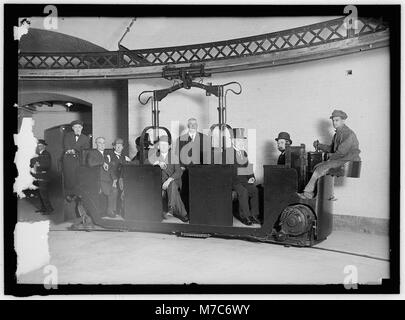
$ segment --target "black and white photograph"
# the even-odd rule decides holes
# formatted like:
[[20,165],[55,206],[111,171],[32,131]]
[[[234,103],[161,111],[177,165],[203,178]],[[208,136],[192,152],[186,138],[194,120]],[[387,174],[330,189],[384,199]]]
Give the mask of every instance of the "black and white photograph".
[[[3,121],[5,294],[18,296],[80,294],[160,294],[337,293],[399,293],[400,139],[400,5],[294,5],[176,4],[102,4],[4,4],[4,54]],[[194,312],[210,312],[202,307]]]

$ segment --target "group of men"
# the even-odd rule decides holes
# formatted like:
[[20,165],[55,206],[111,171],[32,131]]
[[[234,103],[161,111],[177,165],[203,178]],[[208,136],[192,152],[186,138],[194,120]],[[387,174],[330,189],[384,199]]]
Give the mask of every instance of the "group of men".
[[[131,160],[123,154],[124,142],[120,137],[113,142],[113,152],[105,152],[105,140],[102,136],[95,139],[96,148],[91,150],[88,154],[86,164],[91,167],[100,167],[100,192],[106,196],[108,201],[107,210],[108,216],[115,217],[122,213],[122,200],[124,196],[124,189],[121,169],[123,164],[131,161],[138,165],[141,161],[139,156],[141,147],[147,154],[146,163],[159,166],[162,171],[162,196],[167,198],[169,213],[184,222],[188,221],[189,217],[181,196],[183,181],[182,176],[188,174],[188,165],[207,163],[205,148],[210,145],[208,136],[198,131],[198,124],[196,118],[189,118],[187,125],[187,132],[178,138],[175,149],[171,151],[172,143],[167,135],[161,135],[157,141],[151,142],[147,134],[144,141],[140,141],[140,137],[136,138],[137,155]],[[246,137],[242,128],[234,129],[230,147],[226,147],[227,163],[229,154],[232,158],[231,162],[235,165],[234,175],[232,181],[232,189],[236,192],[239,205],[239,219],[244,225],[260,224],[259,211],[259,199],[255,176],[246,151]],[[302,193],[297,193],[301,199],[313,199],[316,180],[326,174],[330,168],[338,168],[348,161],[360,161],[359,152],[359,143],[354,132],[344,124],[348,114],[340,110],[334,110],[330,118],[336,131],[331,145],[324,145],[315,140],[314,147],[328,153],[328,160],[317,165],[311,178]],[[80,164],[80,157],[82,150],[90,148],[90,139],[82,133],[83,125],[82,121],[73,121],[72,126],[72,131],[66,134],[64,140],[64,166],[65,188],[69,192],[76,182],[75,170]],[[276,139],[277,147],[280,152],[277,165],[285,165],[285,148],[293,143],[288,132],[280,132]],[[47,170],[47,160],[50,164],[50,156],[42,146],[46,145],[45,141],[39,140],[37,147],[44,150],[39,151],[38,159],[33,159],[32,166],[39,170]],[[52,209],[43,186],[41,197],[44,211],[49,213]]]

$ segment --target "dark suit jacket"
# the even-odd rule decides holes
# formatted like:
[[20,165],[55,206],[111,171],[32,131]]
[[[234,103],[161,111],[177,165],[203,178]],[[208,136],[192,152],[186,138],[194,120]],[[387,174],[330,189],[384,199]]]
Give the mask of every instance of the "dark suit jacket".
[[[88,166],[93,167],[99,167],[101,188],[105,194],[108,194],[112,192],[112,187],[113,179],[111,171],[111,164],[107,156],[107,151],[104,151],[104,157],[102,153],[96,149],[91,149],[88,154],[87,159]],[[107,171],[104,170],[103,167],[104,162],[108,164],[109,164],[109,170]]]
[[116,153],[113,151],[111,152],[109,152],[108,155],[110,155],[110,165],[111,175],[113,180],[117,180],[117,179],[121,178],[122,165],[126,163],[125,155],[123,154],[122,154],[118,157]]
[[256,176],[254,176],[252,164],[250,164],[248,159],[248,155],[246,151],[241,151],[241,154],[235,150],[234,151],[235,155],[234,156],[234,165],[235,167],[233,183],[234,185],[240,183],[248,182],[249,179]]
[[32,158],[30,161],[30,165],[32,168],[37,161],[39,163],[39,167],[36,168],[37,173],[32,175],[36,178],[39,179],[47,180],[48,178],[48,172],[51,166],[51,157],[50,153],[46,150],[43,151],[43,152],[36,157]]
[[[204,164],[204,155],[208,153],[210,150],[209,141],[209,137],[203,133],[197,132],[194,141],[193,141],[188,133],[180,136],[177,140],[176,145],[175,153],[179,160],[182,165],[195,164]],[[185,159],[181,157],[181,151],[187,144],[187,149],[182,152],[187,152],[189,159],[190,163],[184,163]],[[204,154],[204,146],[208,152]],[[193,153],[194,150],[198,150],[197,154]]]
[[332,141],[332,145],[319,144],[319,149],[329,153],[329,160],[350,161],[360,161],[360,155],[359,142],[355,133],[350,128],[344,125],[337,129]]
[[162,183],[163,183],[170,177],[174,179],[177,184],[180,188],[182,187],[182,183],[181,178],[183,172],[177,159],[175,155],[172,162],[172,158],[170,149],[166,159],[165,160],[159,151],[155,154],[152,155],[148,160],[153,166],[156,161],[162,161],[166,163],[168,168],[160,170],[162,171]]
[[63,152],[65,152],[68,150],[73,149],[77,151],[80,154],[83,149],[87,149],[91,148],[90,144],[90,140],[88,136],[83,134],[80,135],[77,142],[76,141],[75,136],[73,131],[66,133],[63,140]]
[[285,152],[286,151],[282,152],[279,156],[277,163],[277,165],[285,165],[286,160],[285,157]]

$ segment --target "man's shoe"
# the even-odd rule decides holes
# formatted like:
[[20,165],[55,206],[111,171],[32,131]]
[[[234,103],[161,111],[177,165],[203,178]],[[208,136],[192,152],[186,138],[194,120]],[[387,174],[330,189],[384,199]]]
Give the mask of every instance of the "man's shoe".
[[176,219],[177,218],[183,222],[189,222],[189,220],[188,216],[182,216],[176,213],[173,213],[173,215]]
[[248,218],[240,218],[240,221],[244,224],[249,226],[252,225],[252,221]]
[[249,218],[251,221],[252,222],[255,224],[261,224],[261,222],[257,217],[253,216]]

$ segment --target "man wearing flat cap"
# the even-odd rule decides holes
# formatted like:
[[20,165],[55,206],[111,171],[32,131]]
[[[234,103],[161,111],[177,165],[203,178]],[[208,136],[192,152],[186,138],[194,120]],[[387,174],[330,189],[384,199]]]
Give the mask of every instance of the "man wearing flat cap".
[[48,172],[51,166],[51,157],[50,153],[46,149],[47,144],[44,139],[39,139],[37,143],[37,147],[36,152],[38,156],[31,159],[30,162],[31,172],[36,180],[34,183],[38,188],[39,198],[41,206],[39,210],[35,211],[41,213],[45,215],[49,215],[54,210],[49,200],[48,191],[48,183],[49,181]]
[[183,172],[180,166],[179,161],[174,152],[170,152],[170,142],[167,134],[159,137],[157,144],[157,149],[151,149],[149,152],[148,161],[153,165],[157,165],[161,168],[162,176],[162,195],[167,196],[168,202],[169,213],[184,222],[188,222],[189,220],[188,215],[180,195],[180,190],[182,186],[182,181],[181,179]]
[[286,146],[292,144],[292,139],[291,141],[289,133],[285,132],[280,132],[275,140],[277,141],[277,146],[278,150],[282,153],[279,156],[277,163],[277,165],[285,165],[285,154]]
[[312,199],[314,196],[314,191],[317,179],[327,174],[328,170],[332,168],[338,168],[348,161],[360,161],[359,151],[359,142],[355,133],[344,123],[348,116],[346,113],[340,110],[334,110],[330,118],[334,127],[336,132],[333,138],[332,145],[320,144],[318,140],[313,143],[314,147],[322,151],[327,152],[327,156],[328,160],[320,163],[314,167],[314,171],[310,180],[306,186],[303,193],[297,194],[303,199]]
[[90,138],[86,135],[82,134],[83,122],[79,120],[74,120],[76,121],[71,122],[72,131],[65,134],[63,140],[63,166],[65,194],[72,194],[75,187],[77,183],[76,180],[76,169],[80,166],[82,150],[90,148]]

